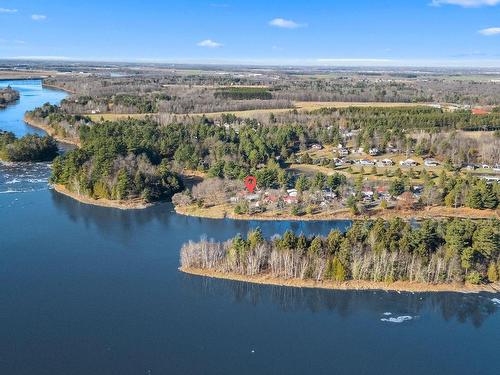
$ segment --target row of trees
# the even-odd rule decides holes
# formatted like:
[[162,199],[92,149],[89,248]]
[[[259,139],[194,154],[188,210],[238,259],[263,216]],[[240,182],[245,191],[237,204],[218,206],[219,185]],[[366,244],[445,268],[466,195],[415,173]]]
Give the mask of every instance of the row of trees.
[[51,136],[26,135],[21,138],[16,138],[14,134],[10,132],[4,132],[0,131],[0,159],[13,162],[28,162],[51,161],[58,155],[58,147],[56,142]]
[[216,242],[203,239],[198,242],[190,242],[183,245],[180,259],[182,267],[213,270],[248,275],[269,274],[274,277],[288,279],[294,278],[303,279],[344,281],[351,280],[383,281],[387,282],[402,281],[433,283],[469,282],[475,284],[498,281],[500,268],[500,223],[497,219],[478,221],[455,219],[447,221],[426,220],[416,226],[396,218],[389,221],[357,221],[344,233],[334,229],[326,236],[306,236],[289,231],[282,236],[275,236],[269,240],[264,239],[259,229],[250,231],[245,238],[239,235],[225,242]]
[[485,130],[493,130],[500,129],[500,114],[495,112],[485,115],[477,116],[468,111],[445,112],[441,109],[421,106],[423,107],[359,107],[337,108],[323,108],[312,112],[323,114],[335,115],[344,122],[346,126],[350,128],[361,129],[369,133],[381,128],[396,129],[400,128],[407,129],[431,129],[435,128],[444,129]]
[[257,99],[268,100],[272,99],[272,95],[270,91],[266,88],[256,87],[227,87],[219,89],[214,93],[215,97],[219,98],[237,100],[242,100]]

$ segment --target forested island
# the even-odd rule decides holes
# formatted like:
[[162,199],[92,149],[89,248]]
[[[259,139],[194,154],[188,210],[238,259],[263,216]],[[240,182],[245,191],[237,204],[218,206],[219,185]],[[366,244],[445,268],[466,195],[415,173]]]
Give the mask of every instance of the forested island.
[[33,162],[52,161],[58,154],[58,147],[56,141],[51,136],[27,135],[17,139],[13,133],[9,132],[0,131],[0,159],[12,162]]
[[500,223],[497,219],[476,221],[455,219],[445,221],[427,220],[415,226],[398,218],[389,220],[357,221],[344,233],[334,229],[326,236],[306,236],[289,230],[282,236],[275,236],[266,241],[259,229],[250,231],[245,238],[240,235],[224,242],[216,242],[203,239],[198,242],[190,242],[183,245],[180,258],[181,270],[190,273],[262,283],[333,288],[357,288],[362,289],[383,288],[403,290],[451,290],[474,291],[483,290],[498,291],[500,264]]
[[18,91],[13,89],[9,86],[5,88],[0,88],[0,109],[4,108],[8,105],[12,103],[13,103],[19,99],[20,95]]

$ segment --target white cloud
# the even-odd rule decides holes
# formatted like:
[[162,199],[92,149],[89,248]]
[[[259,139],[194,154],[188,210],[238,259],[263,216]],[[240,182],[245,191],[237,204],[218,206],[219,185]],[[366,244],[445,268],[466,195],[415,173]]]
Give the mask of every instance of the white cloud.
[[31,17],[32,20],[37,21],[45,20],[48,17],[45,15],[35,14],[34,13]]
[[432,1],[431,5],[436,6],[445,5],[449,4],[450,5],[456,5],[468,8],[487,6],[494,6],[498,4],[500,4],[500,0],[432,0]]
[[480,30],[479,31],[480,34],[487,36],[497,35],[500,34],[500,27],[490,27],[492,28],[487,28]]
[[0,13],[16,13],[19,11],[16,9],[0,8]]
[[308,26],[305,24],[301,24],[294,21],[281,18],[275,18],[269,22],[269,25],[276,27],[292,29]]
[[209,39],[205,39],[207,40],[203,40],[196,44],[201,47],[212,48],[216,48],[221,47],[224,45],[222,44]]
[[0,44],[25,44],[26,42],[22,40],[13,40],[1,39],[0,37]]

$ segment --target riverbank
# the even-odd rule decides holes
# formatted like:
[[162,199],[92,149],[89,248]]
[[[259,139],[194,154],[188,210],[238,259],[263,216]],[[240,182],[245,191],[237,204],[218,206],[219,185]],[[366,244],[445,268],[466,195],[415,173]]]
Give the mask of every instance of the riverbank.
[[425,219],[454,218],[487,219],[500,218],[500,210],[482,210],[469,208],[465,207],[455,208],[440,206],[427,207],[421,210],[406,210],[388,209],[384,210],[379,208],[373,209],[362,215],[353,215],[348,208],[333,211],[308,214],[298,216],[287,213],[278,213],[271,211],[254,214],[235,214],[233,205],[225,204],[206,208],[201,208],[195,205],[183,206],[175,206],[175,211],[179,214],[188,216],[217,219],[249,220],[296,221],[317,221],[340,220],[354,220],[382,218],[387,220],[396,217],[421,220]]
[[79,140],[71,138],[63,137],[58,134],[56,130],[38,120],[37,120],[26,114],[22,117],[24,122],[32,127],[37,128],[43,130],[59,142],[70,144],[74,145],[81,148],[81,143]]
[[42,87],[46,88],[59,90],[64,91],[70,94],[78,94],[74,91],[70,90],[66,88],[51,84],[49,84],[45,83],[42,79]]
[[391,283],[353,280],[343,282],[306,280],[298,279],[284,279],[273,277],[267,274],[252,276],[242,275],[234,273],[225,273],[211,270],[179,267],[180,271],[188,274],[206,277],[246,282],[256,284],[281,286],[301,288],[314,288],[338,290],[375,290],[405,292],[444,292],[477,293],[483,292],[494,293],[500,293],[500,287],[498,283],[485,285],[458,284],[433,284],[406,282],[399,281]]
[[77,193],[71,191],[64,186],[57,184],[52,185],[52,186],[56,192],[63,194],[82,203],[91,205],[104,207],[111,208],[116,208],[125,210],[132,209],[142,209],[150,207],[156,203],[148,203],[141,199],[127,200],[126,201],[122,200],[96,199],[81,195]]

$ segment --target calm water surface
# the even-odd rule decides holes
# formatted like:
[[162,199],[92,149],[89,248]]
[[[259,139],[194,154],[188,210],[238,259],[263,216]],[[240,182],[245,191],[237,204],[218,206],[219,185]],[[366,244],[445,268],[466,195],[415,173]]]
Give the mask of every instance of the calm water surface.
[[[308,233],[327,233],[333,226],[345,230],[349,222],[309,223],[228,221],[191,218],[176,215],[169,203],[146,210],[126,211],[84,205],[47,188],[48,164],[0,165],[0,374],[333,374],[353,373],[418,374],[497,374],[500,367],[500,295],[431,294],[314,290],[255,285],[186,275],[178,272],[180,245],[205,234],[216,239],[225,239],[259,225],[267,236],[290,228]],[[20,121],[25,110],[49,101],[58,102],[64,93],[42,89],[38,81],[24,81],[12,86],[23,87],[20,103],[0,113],[0,127],[20,135],[33,131]]]

